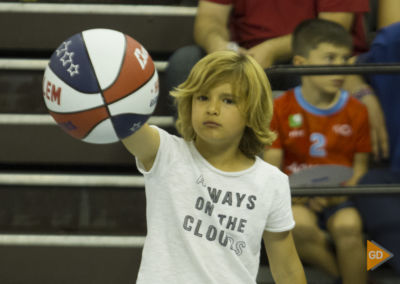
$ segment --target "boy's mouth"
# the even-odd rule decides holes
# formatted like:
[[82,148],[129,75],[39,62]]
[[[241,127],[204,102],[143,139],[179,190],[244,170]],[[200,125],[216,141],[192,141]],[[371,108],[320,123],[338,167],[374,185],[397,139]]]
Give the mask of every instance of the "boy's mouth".
[[203,125],[209,127],[218,127],[222,126],[218,123],[213,121],[207,121],[203,122]]

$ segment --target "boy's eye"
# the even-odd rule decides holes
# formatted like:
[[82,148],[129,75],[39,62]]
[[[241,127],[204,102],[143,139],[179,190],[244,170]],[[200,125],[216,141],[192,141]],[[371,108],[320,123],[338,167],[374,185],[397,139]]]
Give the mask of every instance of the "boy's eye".
[[234,100],[229,98],[225,98],[224,100],[223,98],[223,102],[227,104],[233,104],[236,102]]
[[203,95],[199,95],[198,97],[197,95],[197,100],[202,101],[203,101],[207,100],[207,96]]

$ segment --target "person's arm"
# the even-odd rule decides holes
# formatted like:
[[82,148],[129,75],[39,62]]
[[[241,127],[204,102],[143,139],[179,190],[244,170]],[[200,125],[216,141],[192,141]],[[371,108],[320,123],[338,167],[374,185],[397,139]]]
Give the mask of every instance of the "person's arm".
[[[375,160],[379,160],[381,158],[389,158],[389,139],[386,127],[385,119],[384,114],[378,99],[375,94],[373,89],[369,86],[361,76],[355,75],[347,75],[345,81],[345,85],[342,87],[345,89],[352,95],[359,99],[366,107],[368,111],[368,115],[370,124],[370,128],[372,148],[372,152]],[[353,57],[350,62],[351,63],[355,62],[356,58],[357,57]]]
[[292,34],[282,36],[278,37],[269,39],[249,49],[248,52],[263,68],[267,68],[271,66],[275,63],[279,61],[286,61],[290,59],[292,54],[291,42],[292,40]]
[[367,153],[357,153],[354,155],[353,166],[353,174],[351,178],[344,184],[348,186],[353,186],[357,184],[360,179],[361,178],[365,175],[368,169],[368,158],[369,154]]
[[197,12],[194,25],[194,38],[195,42],[209,53],[220,50],[226,49],[230,39],[230,34],[228,26],[228,23],[232,6],[205,1],[199,1]]
[[343,26],[346,30],[350,32],[354,19],[354,14],[350,12],[321,12],[318,14],[318,18],[327,20],[335,22]]
[[152,128],[146,123],[140,129],[130,136],[122,140],[123,144],[131,154],[133,154],[143,165],[146,170],[150,170],[154,162],[160,143],[160,137],[158,132],[156,129]]
[[400,21],[400,1],[398,0],[379,0],[378,3],[377,27],[379,29]]
[[[368,165],[369,155],[368,153],[356,153],[354,157],[353,166],[353,174],[351,178],[346,182],[342,185],[347,186],[353,186],[357,185],[358,181],[365,175],[368,169]],[[328,202],[321,208],[328,206],[334,206],[348,200],[348,196],[333,196],[335,197],[331,197],[327,198]]]
[[303,267],[296,250],[291,231],[279,232],[272,232],[264,231],[263,237],[267,254],[272,275],[276,283],[301,284],[306,283],[306,279]]

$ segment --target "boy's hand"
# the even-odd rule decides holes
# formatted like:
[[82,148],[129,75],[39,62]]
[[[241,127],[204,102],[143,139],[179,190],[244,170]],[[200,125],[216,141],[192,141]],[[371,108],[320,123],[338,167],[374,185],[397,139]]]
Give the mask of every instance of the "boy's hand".
[[346,196],[337,196],[333,197],[329,197],[328,200],[328,205],[329,207],[334,206],[335,206],[348,200],[348,197]]
[[308,203],[310,199],[309,197],[293,197],[292,200],[292,204],[297,205],[304,205]]
[[308,204],[309,208],[316,212],[320,212],[325,208],[338,205],[339,204],[349,199],[348,198],[347,196],[336,196],[334,197],[317,197],[311,198],[309,199]]
[[316,212],[320,212],[329,205],[328,198],[324,197],[314,197],[309,199],[308,205],[310,209]]

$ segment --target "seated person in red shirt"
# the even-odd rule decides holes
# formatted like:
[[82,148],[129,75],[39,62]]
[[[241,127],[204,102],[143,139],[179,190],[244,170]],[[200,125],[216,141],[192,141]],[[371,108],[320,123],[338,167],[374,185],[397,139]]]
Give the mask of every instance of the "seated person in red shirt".
[[[288,91],[274,101],[274,116],[270,127],[278,133],[278,138],[264,155],[266,161],[280,168],[289,175],[303,169],[317,165],[328,164],[348,166],[353,168],[353,175],[346,185],[355,185],[367,170],[368,156],[371,150],[367,110],[360,102],[341,89],[344,81],[344,75],[326,75],[322,76],[303,76],[301,85]],[[317,266],[333,276],[342,278],[343,283],[366,283],[366,257],[364,243],[362,236],[362,221],[352,202],[345,197],[313,197],[293,199],[293,212],[296,223],[294,238],[300,256],[304,262]],[[293,64],[298,65],[315,65],[346,64],[351,55],[352,45],[351,37],[342,26],[326,20],[315,19],[302,22],[296,29],[293,36]],[[331,248],[325,230],[331,235],[336,251],[335,255]]]
[[[300,1],[282,0],[200,0],[198,5],[193,34],[196,45],[181,47],[171,56],[166,73],[166,81],[167,89],[171,90],[185,80],[193,65],[206,54],[221,50],[232,50],[252,55],[264,69],[276,64],[287,62],[291,59],[291,39],[294,28],[304,19],[319,18],[330,20],[342,25],[352,34],[355,54],[366,51],[367,49],[366,32],[364,26],[364,14],[369,11],[369,0],[304,0]],[[298,82],[297,78],[290,78],[294,76],[280,76],[276,79],[270,78],[273,89],[282,90],[289,86],[293,87],[293,82]]]

